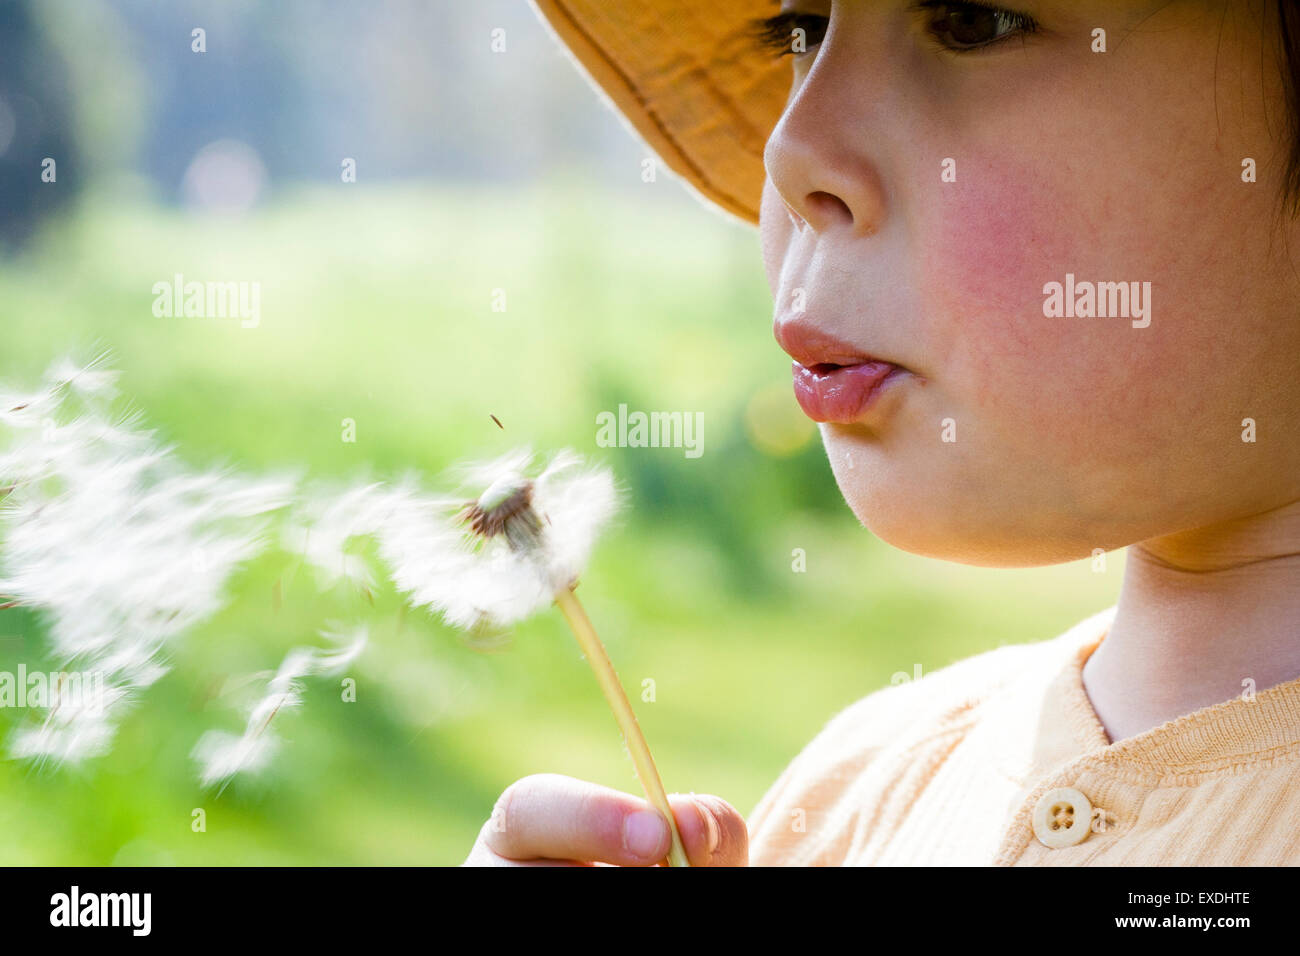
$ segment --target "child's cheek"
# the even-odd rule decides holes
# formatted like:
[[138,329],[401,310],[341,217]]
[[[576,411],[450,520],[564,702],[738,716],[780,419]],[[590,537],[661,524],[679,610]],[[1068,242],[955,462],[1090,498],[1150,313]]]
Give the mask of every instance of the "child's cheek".
[[1088,272],[1087,254],[1094,232],[1087,210],[1074,202],[1070,184],[1057,189],[1043,183],[1042,170],[1009,168],[1001,158],[997,162],[959,161],[957,182],[938,184],[923,227],[918,232],[920,273],[915,279],[927,350],[936,359],[935,378],[948,380],[962,398],[988,400],[995,392],[1013,401],[1037,393],[1040,399],[1062,384],[1062,370],[1078,366],[1077,343],[1059,321],[1044,316],[1044,284],[1063,281],[1067,271]]

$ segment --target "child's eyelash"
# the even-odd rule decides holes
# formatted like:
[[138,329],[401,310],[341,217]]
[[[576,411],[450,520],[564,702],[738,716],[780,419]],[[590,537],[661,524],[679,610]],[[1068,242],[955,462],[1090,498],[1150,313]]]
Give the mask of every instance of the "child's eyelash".
[[[1032,16],[1003,8],[982,0],[920,0],[910,5],[913,12],[930,16],[927,29],[946,49],[956,52],[970,52],[986,48],[1017,35],[1025,35],[1038,31],[1038,23]],[[794,11],[784,11],[773,16],[749,21],[749,35],[761,49],[772,52],[778,57],[793,53],[793,31],[797,28],[804,28],[806,47],[812,47],[821,42],[828,24],[828,17]],[[981,25],[1005,31],[983,40],[968,41],[961,38],[962,29],[972,26],[971,16],[982,17]]]
[[778,57],[793,53],[793,30],[801,27],[805,29],[808,46],[814,46],[819,43],[828,23],[828,17],[791,11],[784,11],[768,18],[757,18],[749,21],[749,35],[762,49],[772,52]]
[[[928,31],[948,49],[957,52],[970,52],[987,48],[1016,36],[1025,36],[1039,30],[1039,24],[1032,16],[1005,8],[983,0],[962,0],[958,2],[944,2],[940,0],[922,0],[912,5],[912,10],[929,15]],[[981,24],[1005,31],[985,40],[976,40],[964,43],[958,40],[957,33],[972,24],[959,18],[983,17]],[[945,42],[945,35],[950,42]]]

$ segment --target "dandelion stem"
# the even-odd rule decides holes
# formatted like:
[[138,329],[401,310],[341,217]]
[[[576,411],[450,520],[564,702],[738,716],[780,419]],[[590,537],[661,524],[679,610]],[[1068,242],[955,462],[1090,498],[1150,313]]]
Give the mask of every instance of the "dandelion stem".
[[555,601],[565,617],[589,663],[623,733],[637,773],[649,801],[666,819],[671,829],[672,845],[668,858],[670,866],[689,866],[677,825],[648,746],[642,734],[634,712],[602,643],[572,588],[566,587],[557,593]]

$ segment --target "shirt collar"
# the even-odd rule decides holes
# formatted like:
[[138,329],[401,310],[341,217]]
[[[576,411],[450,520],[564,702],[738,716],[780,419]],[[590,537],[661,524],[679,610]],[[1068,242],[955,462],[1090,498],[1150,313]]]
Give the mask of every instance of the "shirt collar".
[[[1197,710],[1112,744],[1086,693],[1082,677],[1083,665],[1104,639],[1114,615],[1114,606],[1074,627],[1063,639],[1070,647],[1065,665],[1048,687],[1044,704],[1070,732],[1070,740],[1059,742],[1090,763],[1135,775],[1163,778],[1213,773],[1233,767],[1264,763],[1300,752],[1300,678]],[[1068,758],[1067,752],[1038,754],[1046,758]]]

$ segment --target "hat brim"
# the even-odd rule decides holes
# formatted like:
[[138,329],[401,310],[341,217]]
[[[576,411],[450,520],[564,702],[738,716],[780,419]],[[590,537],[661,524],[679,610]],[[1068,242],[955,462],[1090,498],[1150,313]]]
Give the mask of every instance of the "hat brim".
[[631,2],[624,0],[531,0],[532,4],[587,77],[674,173],[683,178],[711,203],[750,224],[757,224],[764,179],[763,150],[789,96],[791,74],[788,62],[763,51],[753,39],[748,25],[755,18],[777,12],[780,0],[746,0]]

